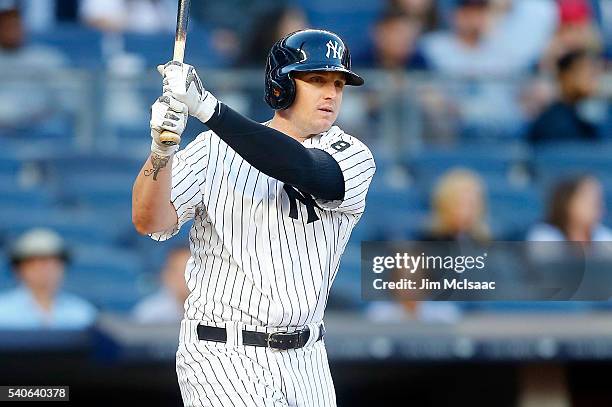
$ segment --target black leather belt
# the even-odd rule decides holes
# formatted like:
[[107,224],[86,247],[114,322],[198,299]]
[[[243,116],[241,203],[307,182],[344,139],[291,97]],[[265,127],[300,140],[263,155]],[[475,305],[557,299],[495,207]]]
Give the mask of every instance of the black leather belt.
[[[243,345],[267,347],[274,349],[281,350],[295,349],[304,347],[310,337],[310,329],[307,327],[299,331],[291,332],[283,332],[267,333],[243,330],[242,333],[243,341]],[[197,330],[199,340],[227,343],[227,332],[225,328],[221,328],[202,325],[198,325]],[[325,331],[322,323],[319,327],[319,334],[317,341],[323,339]]]

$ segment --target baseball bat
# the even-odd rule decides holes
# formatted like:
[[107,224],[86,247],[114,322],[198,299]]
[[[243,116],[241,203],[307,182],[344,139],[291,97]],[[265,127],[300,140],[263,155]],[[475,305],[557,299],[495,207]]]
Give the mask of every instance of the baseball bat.
[[[186,42],[188,21],[189,21],[190,0],[178,0],[177,22],[174,47],[173,60],[183,62],[184,58]],[[161,142],[166,145],[175,145],[180,143],[180,136],[168,130],[165,130],[161,133],[160,138]]]

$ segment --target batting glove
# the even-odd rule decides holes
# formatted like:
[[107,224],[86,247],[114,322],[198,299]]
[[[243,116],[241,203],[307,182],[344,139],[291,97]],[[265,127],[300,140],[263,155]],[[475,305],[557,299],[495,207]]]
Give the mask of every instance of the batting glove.
[[205,90],[197,73],[193,66],[176,61],[170,61],[164,65],[160,65],[156,68],[163,76],[163,94],[170,95],[187,106],[189,114],[197,118],[204,123],[208,121],[214,113],[218,102],[216,98],[209,92]]
[[173,155],[178,150],[179,146],[175,145],[170,146],[163,144],[160,140],[160,136],[163,131],[167,130],[180,136],[185,129],[187,123],[188,113],[187,106],[168,95],[163,95],[151,106],[151,117],[150,124],[152,141],[151,148],[152,152],[165,157]]

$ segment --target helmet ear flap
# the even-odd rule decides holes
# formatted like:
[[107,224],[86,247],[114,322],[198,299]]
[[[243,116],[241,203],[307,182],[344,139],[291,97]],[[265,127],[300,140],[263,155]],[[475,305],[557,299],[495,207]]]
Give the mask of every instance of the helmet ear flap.
[[276,110],[282,110],[288,108],[293,102],[295,98],[295,81],[287,75],[286,77],[281,76],[276,80],[268,77],[266,89],[266,101],[270,107]]

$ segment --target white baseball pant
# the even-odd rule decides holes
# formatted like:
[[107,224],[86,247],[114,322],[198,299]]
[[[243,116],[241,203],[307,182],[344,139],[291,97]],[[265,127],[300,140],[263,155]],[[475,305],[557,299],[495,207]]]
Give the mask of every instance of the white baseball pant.
[[315,341],[318,336],[318,324],[308,324],[313,334],[304,348],[285,350],[275,350],[270,348],[242,345],[241,329],[254,330],[250,327],[235,323],[224,323],[228,336],[228,343],[223,343],[199,340],[196,333],[198,321],[183,321],[181,325],[180,344],[177,352],[176,367],[178,380],[183,400],[185,406],[239,407],[336,407],[335,393],[323,340]]

